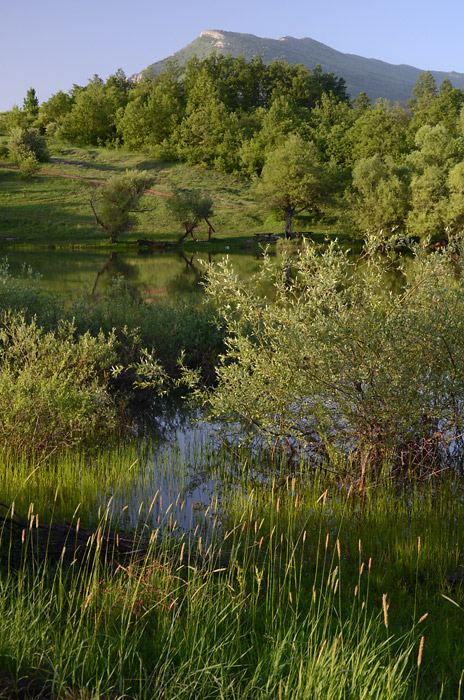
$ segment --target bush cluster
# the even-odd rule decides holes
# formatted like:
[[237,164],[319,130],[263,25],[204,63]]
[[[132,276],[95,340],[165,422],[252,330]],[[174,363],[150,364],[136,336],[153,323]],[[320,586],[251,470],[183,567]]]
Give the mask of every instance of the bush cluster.
[[0,315],[0,406],[1,448],[10,452],[21,452],[25,454],[44,452],[52,452],[61,446],[68,446],[109,433],[116,425],[116,407],[108,390],[108,381],[117,358],[115,334],[105,336],[102,332],[93,337],[89,332],[75,338],[75,329],[71,324],[60,322],[55,331],[46,331],[33,320],[28,323],[23,314],[3,310]]
[[[226,350],[218,370],[218,384],[205,396],[214,416],[241,427],[243,438],[258,439],[273,450],[284,448],[297,455],[307,451],[318,465],[322,456],[331,455],[332,464],[342,463],[344,470],[350,463],[362,477],[369,466],[419,467],[461,463],[464,458],[464,282],[454,266],[464,252],[458,248],[454,259],[416,247],[413,251],[414,263],[406,278],[400,261],[395,263],[401,282],[399,294],[387,291],[384,262],[354,262],[350,254],[330,245],[324,251],[306,244],[299,255],[286,259],[277,272],[269,260],[251,284],[242,284],[227,263],[210,269],[207,289],[226,324]],[[276,298],[271,302],[261,296],[260,285],[271,278]]]
[[120,278],[116,278],[106,294],[98,300],[81,299],[68,306],[41,291],[34,276],[29,273],[25,279],[13,278],[6,263],[0,269],[0,423],[1,447],[5,450],[24,453],[51,452],[60,446],[93,441],[99,436],[108,435],[117,428],[129,404],[142,400],[154,409],[153,398],[174,386],[178,378],[178,360],[182,353],[186,367],[199,370],[205,382],[213,381],[215,362],[221,346],[222,334],[214,322],[213,309],[177,308],[167,304],[147,304],[138,298]]
[[40,168],[40,162],[48,161],[49,157],[46,145],[45,139],[41,134],[39,129],[33,127],[27,128],[15,127],[10,130],[8,145],[9,155],[12,160],[19,166],[21,172],[24,177],[29,177],[35,173]]

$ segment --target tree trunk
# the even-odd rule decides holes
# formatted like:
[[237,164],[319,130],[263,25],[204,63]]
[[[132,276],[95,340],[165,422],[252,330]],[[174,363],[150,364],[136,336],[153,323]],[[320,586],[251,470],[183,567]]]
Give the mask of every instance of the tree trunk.
[[292,231],[292,215],[293,213],[291,209],[287,209],[285,213],[286,213],[285,239],[291,239],[293,238]]
[[190,235],[193,241],[193,228],[187,227],[186,227],[186,231],[178,241],[178,243],[181,243]]
[[94,215],[94,219],[97,225],[101,226],[109,237],[110,244],[114,244],[117,242],[115,233],[108,230],[108,228],[98,216],[94,206],[93,200],[91,198],[90,204],[92,211]]
[[212,232],[213,233],[215,233],[215,230],[212,225],[208,220],[205,216],[205,221],[208,225],[209,226],[208,237],[208,241],[210,241]]

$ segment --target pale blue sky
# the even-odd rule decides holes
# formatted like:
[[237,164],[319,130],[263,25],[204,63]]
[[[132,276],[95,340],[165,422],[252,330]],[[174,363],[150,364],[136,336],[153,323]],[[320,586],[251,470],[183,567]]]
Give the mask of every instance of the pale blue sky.
[[394,63],[406,63],[424,69],[464,71],[464,3],[460,0],[387,0],[242,0],[141,0],[131,3],[125,0],[0,0],[0,64],[1,74],[0,111],[11,108],[14,103],[21,105],[28,88],[33,85],[41,103],[60,89],[68,91],[74,83],[85,85],[95,72],[105,79],[120,67],[129,75],[178,50],[194,39],[205,29],[220,29],[276,38],[283,36],[310,37],[343,52],[353,53]]

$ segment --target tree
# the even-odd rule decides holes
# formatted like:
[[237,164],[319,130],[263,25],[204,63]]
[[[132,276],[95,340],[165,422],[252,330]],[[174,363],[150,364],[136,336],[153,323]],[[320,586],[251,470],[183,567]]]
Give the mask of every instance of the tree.
[[301,123],[296,105],[284,97],[275,97],[268,110],[260,109],[254,114],[259,120],[253,137],[244,141],[240,149],[239,154],[242,172],[248,176],[259,175],[263,168],[267,153],[283,143],[290,133],[297,133]]
[[0,126],[1,130],[7,133],[16,128],[27,129],[30,125],[30,121],[28,114],[22,110],[17,105],[13,105],[12,109],[6,112],[0,114]]
[[436,165],[429,165],[420,173],[415,174],[411,181],[411,208],[407,220],[407,227],[410,234],[423,239],[436,234],[442,236],[446,225],[446,212],[448,203],[447,178],[446,170]]
[[118,87],[112,81],[108,88],[99,76],[95,75],[85,88],[75,86],[73,90],[73,105],[71,110],[63,119],[57,134],[60,139],[70,141],[77,144],[90,145],[96,145],[113,140],[116,133],[116,110],[124,105],[126,98],[124,89]]
[[26,98],[24,98],[23,103],[23,111],[27,112],[32,118],[37,117],[39,110],[39,102],[36,93],[35,89],[31,87],[27,92]]
[[423,238],[436,234],[443,235],[447,222],[448,198],[449,194],[448,185],[448,174],[451,168],[462,158],[461,149],[461,140],[453,138],[442,124],[432,126],[427,124],[421,127],[416,134],[415,138],[416,150],[411,152],[407,158],[406,163],[413,173],[411,184],[411,210],[408,216],[407,225],[410,234]]
[[447,226],[455,233],[464,233],[464,162],[460,162],[451,169],[448,175],[448,179],[447,183],[449,192],[449,198],[445,218]]
[[184,109],[183,102],[183,91],[178,79],[178,70],[173,64],[159,76],[151,80],[145,80],[133,89],[128,103],[124,110],[119,113],[117,124],[117,130],[122,137],[126,146],[130,148],[149,148],[152,153],[158,154],[160,150],[173,151],[172,137],[182,118]]
[[185,229],[184,235],[179,239],[179,243],[183,242],[190,234],[193,241],[193,231],[199,224],[204,219],[209,226],[210,234],[212,227],[209,220],[213,212],[213,199],[208,195],[204,195],[197,190],[185,191],[179,190],[170,198],[166,202],[168,209],[173,216]]
[[392,158],[387,156],[384,160],[379,154],[369,158],[361,159],[353,170],[352,183],[354,192],[349,197],[349,205],[350,213],[356,226],[376,237],[376,243],[382,247],[389,234],[397,227],[403,225],[409,206],[410,195],[409,184],[409,169],[397,166]]
[[348,167],[352,164],[352,140],[350,136],[351,128],[355,120],[359,115],[359,110],[354,110],[351,104],[340,101],[330,94],[323,94],[317,105],[311,110],[310,121],[310,137],[327,160],[333,158],[340,165]]
[[60,126],[63,120],[71,110],[73,105],[73,100],[70,95],[61,91],[59,91],[51,96],[47,101],[42,103],[39,110],[38,121],[41,127],[46,129],[48,134],[53,134]]
[[132,225],[131,213],[136,211],[141,197],[150,183],[149,174],[145,171],[141,172],[135,171],[126,171],[125,175],[115,175],[102,185],[95,188],[90,203],[96,223],[103,228],[108,237],[111,244],[116,243],[118,234],[128,229]]
[[282,144],[268,154],[260,179],[257,185],[257,190],[270,207],[283,213],[285,217],[285,238],[292,238],[292,220],[294,216],[308,209],[315,208],[328,200],[331,187],[327,176],[328,167],[323,165],[316,147],[313,142],[305,142],[299,135],[291,134]]
[[352,144],[352,153],[354,162],[362,158],[368,158],[378,154],[384,157],[388,155],[397,160],[404,156],[407,150],[407,129],[409,118],[405,110],[397,105],[392,107],[386,99],[378,99],[375,103],[364,108],[358,113],[358,117],[347,135]]
[[409,106],[415,113],[428,107],[438,95],[435,79],[430,71],[425,71],[420,74],[412,91],[412,97],[409,101]]
[[459,136],[459,119],[460,111],[464,103],[464,93],[461,89],[454,88],[447,77],[440,87],[440,93],[438,98],[434,104],[434,113],[432,113],[433,123],[439,123],[443,124],[449,133],[453,136]]
[[432,125],[436,123],[436,119],[434,117],[435,107],[438,97],[438,93],[435,80],[430,71],[425,71],[419,76],[413,89],[412,96],[408,103],[409,108],[411,109],[413,114],[409,125],[410,141],[414,142],[414,138],[417,131],[423,126],[427,124]]
[[204,70],[198,74],[195,82],[191,87],[187,97],[186,114],[180,125],[178,132],[178,152],[180,157],[190,164],[209,165],[224,171],[231,171],[236,167],[239,138],[237,116],[233,113],[229,113],[226,107],[219,97],[219,91],[212,78]]

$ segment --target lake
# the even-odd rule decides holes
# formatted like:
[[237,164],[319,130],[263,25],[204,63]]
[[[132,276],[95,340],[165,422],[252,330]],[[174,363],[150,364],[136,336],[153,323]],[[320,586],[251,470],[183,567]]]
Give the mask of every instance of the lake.
[[[30,267],[33,272],[40,275],[42,287],[52,293],[62,295],[98,294],[105,290],[113,277],[122,276],[137,290],[146,301],[163,301],[186,294],[191,295],[202,291],[199,285],[206,263],[221,261],[224,255],[212,255],[202,251],[194,253],[173,252],[159,253],[129,253],[77,250],[40,249],[0,249],[0,259],[7,259],[12,275],[20,274],[24,267]],[[246,280],[259,269],[259,257],[249,254],[231,254],[229,258],[240,275]]]

